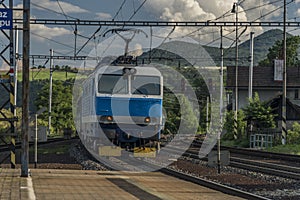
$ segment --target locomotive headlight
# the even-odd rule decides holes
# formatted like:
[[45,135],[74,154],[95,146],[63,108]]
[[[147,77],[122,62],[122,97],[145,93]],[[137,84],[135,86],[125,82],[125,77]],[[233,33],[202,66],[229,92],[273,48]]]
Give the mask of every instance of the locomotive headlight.
[[113,117],[111,116],[101,116],[100,118],[100,122],[105,122],[103,123],[108,122],[112,122],[113,121]]
[[107,115],[106,120],[110,122],[113,121],[113,117],[112,116],[108,116]]
[[146,117],[144,120],[145,123],[150,123],[151,122],[151,118],[150,117]]

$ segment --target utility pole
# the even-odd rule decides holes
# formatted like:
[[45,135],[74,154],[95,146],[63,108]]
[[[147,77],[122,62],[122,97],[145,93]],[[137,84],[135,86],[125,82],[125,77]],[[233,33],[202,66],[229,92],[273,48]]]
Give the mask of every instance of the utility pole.
[[286,62],[286,17],[287,13],[286,8],[286,0],[284,0],[284,13],[283,24],[284,22],[283,31],[283,85],[282,104],[282,144],[285,145],[286,143],[287,132],[286,125],[286,93],[287,77],[286,73],[287,69]]
[[50,49],[50,77],[49,82],[50,80],[49,87],[49,110],[48,127],[48,136],[50,136],[51,132],[51,118],[52,102],[52,90],[53,74],[53,69],[54,71],[53,64],[53,49]]
[[209,130],[209,108],[210,96],[207,96],[206,107],[206,134],[208,134]]
[[[220,50],[221,56],[220,73],[220,124],[222,125],[223,118],[222,114],[223,104],[223,62],[224,58],[223,43],[223,28],[221,25],[220,36],[221,34],[221,39]],[[218,172],[220,175],[221,171],[221,136],[222,128],[218,134],[218,136],[217,140],[218,140],[217,147],[218,159],[217,157]]]
[[254,41],[254,32],[251,32],[250,35],[250,59],[249,76],[249,86],[248,93],[249,91],[248,95],[249,99],[252,99],[252,95],[253,95],[252,91],[253,87],[253,63],[254,57],[253,57]]
[[23,110],[22,115],[22,146],[21,173],[21,177],[28,177],[29,152],[28,134],[29,132],[29,64],[30,42],[30,0],[23,0],[23,73],[22,78],[23,76],[22,85],[23,85],[22,92],[22,103],[23,101],[22,110]]
[[235,97],[234,120],[234,139],[237,139],[237,135],[238,131],[237,128],[237,124],[238,106],[238,2],[237,2],[233,4],[233,7],[231,13],[235,13],[236,15],[236,24],[235,28],[236,30],[236,34],[235,54],[236,54],[235,57],[236,57],[235,60]]

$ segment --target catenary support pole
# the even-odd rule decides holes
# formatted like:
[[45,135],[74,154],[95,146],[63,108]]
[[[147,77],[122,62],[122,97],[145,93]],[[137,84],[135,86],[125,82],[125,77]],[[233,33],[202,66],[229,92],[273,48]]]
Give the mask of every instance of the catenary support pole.
[[253,55],[254,43],[254,32],[251,32],[250,35],[250,59],[249,76],[249,84],[248,95],[249,99],[252,99],[253,81],[253,67],[254,59]]
[[283,84],[282,103],[282,144],[285,145],[286,143],[287,132],[286,121],[286,94],[287,76],[286,71],[287,73],[286,53],[286,13],[287,15],[286,6],[286,0],[284,0],[284,15],[283,38]]
[[[16,109],[15,92],[15,67],[15,58],[14,39],[14,31],[12,30],[9,31],[10,45],[9,44],[10,52],[10,72],[9,70],[10,78],[10,108],[11,112],[14,116],[14,118],[16,118],[16,114],[15,109]],[[11,168],[16,168],[16,123],[17,122],[13,121],[11,123],[11,139],[10,158]],[[10,0],[9,3],[9,8],[12,9],[13,7],[13,0]]]
[[34,143],[34,147],[35,151],[34,149],[35,154],[33,155],[35,155],[34,158],[34,167],[37,168],[37,158],[38,156],[37,151],[38,135],[38,123],[37,118],[38,114],[35,114],[35,134]]
[[22,90],[22,103],[23,101],[22,110],[22,147],[21,168],[21,177],[28,177],[29,151],[28,135],[29,131],[29,64],[30,42],[30,0],[23,0],[23,68],[22,83],[23,87]]
[[234,112],[234,139],[237,139],[238,137],[238,129],[237,125],[238,111],[238,58],[238,21],[238,2],[236,2],[235,4],[234,2],[232,13],[235,13],[236,17],[236,22],[235,29],[236,34],[235,43],[235,95]]
[[52,91],[53,75],[53,69],[54,71],[53,64],[53,49],[50,49],[50,76],[49,83],[50,81],[49,86],[49,110],[48,108],[49,112],[48,125],[48,136],[52,135],[51,134],[51,120],[52,104]]
[[[223,118],[222,114],[223,104],[223,67],[224,61],[223,63],[224,58],[223,43],[223,27],[221,27],[220,33],[221,37],[220,50],[221,56],[220,73],[220,124],[222,125]],[[218,141],[217,145],[218,157],[217,162],[218,168],[218,172],[220,175],[221,171],[221,136],[222,128],[219,133],[218,131]]]

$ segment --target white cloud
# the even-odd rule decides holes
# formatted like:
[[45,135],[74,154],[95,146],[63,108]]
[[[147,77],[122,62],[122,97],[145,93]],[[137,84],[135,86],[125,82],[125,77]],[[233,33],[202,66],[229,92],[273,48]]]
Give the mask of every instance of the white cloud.
[[[71,31],[64,28],[58,27],[51,27],[51,28],[44,25],[36,24],[32,24],[31,27],[31,31],[36,34],[43,37],[51,39],[51,38],[68,34],[72,34],[72,32]],[[43,38],[39,37],[38,36],[39,40],[44,40]]]
[[76,13],[87,13],[90,11],[80,8],[79,6],[73,5],[69,3],[61,1],[60,0],[58,5],[58,3],[57,1],[43,0],[34,0],[33,3],[37,4],[41,7],[34,6],[34,8],[42,10],[44,10],[42,7],[43,7],[60,12],[61,10],[59,6],[59,4],[62,8],[65,14]]
[[100,13],[96,13],[97,18],[96,16],[96,18],[101,20],[105,20],[112,19],[112,17],[109,13],[105,13],[101,12]]
[[[226,13],[226,17],[224,17],[217,20],[222,21],[235,21],[235,14],[231,14],[232,5],[238,1],[234,0],[211,0],[207,1],[199,0],[152,0],[147,2],[146,6],[147,6],[149,11],[160,17],[162,20],[173,21],[206,21],[210,20],[215,21],[217,17],[219,17]],[[252,1],[243,1],[238,7],[238,17],[239,21],[266,21],[276,17],[280,16],[281,10],[270,12],[278,8],[278,5],[270,3],[270,0],[254,0]],[[219,28],[207,27],[198,30],[196,34],[200,35],[200,39],[205,42],[211,41],[218,37]],[[247,38],[250,32],[254,31],[256,35],[257,35],[263,32],[263,27],[249,27],[244,34]],[[191,32],[196,29],[190,28],[176,28],[177,36],[179,31],[183,35]],[[232,28],[227,27],[225,33],[233,31],[236,28],[232,27]],[[210,32],[215,32],[215,34],[207,34]],[[296,2],[300,2],[300,0],[296,0]],[[300,10],[299,8],[298,14],[300,14]],[[174,33],[171,37],[175,35],[175,31]],[[255,7],[258,8],[251,9]]]

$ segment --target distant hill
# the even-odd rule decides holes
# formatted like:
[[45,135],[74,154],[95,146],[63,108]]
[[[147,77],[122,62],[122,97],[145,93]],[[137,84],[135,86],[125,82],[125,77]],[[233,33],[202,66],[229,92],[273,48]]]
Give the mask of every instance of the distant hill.
[[[220,50],[218,47],[204,46],[200,46],[204,48],[199,48],[198,44],[179,41],[170,41],[172,42],[165,43],[160,46],[159,49],[152,49],[152,57],[161,60],[161,62],[169,62],[167,64],[178,65],[178,60],[181,60],[180,63],[182,66],[187,65],[186,61],[179,56],[172,53],[164,51],[164,49],[176,49],[176,52],[184,51],[192,53],[190,54],[196,54],[192,51],[198,50],[197,49],[201,50],[205,49],[209,56],[212,58],[216,65],[220,65]],[[269,49],[274,45],[277,40],[282,40],[283,34],[282,30],[277,29],[273,29],[260,34],[262,35],[255,36],[254,41],[254,65],[257,66],[260,61],[266,58]],[[239,66],[249,66],[250,64],[249,60],[250,52],[250,40],[247,40],[239,45]],[[235,46],[232,47],[224,50],[224,66],[235,66]],[[145,59],[149,58],[149,52],[147,52],[138,58],[141,59]],[[194,58],[197,59],[203,59],[203,62],[207,62],[207,58]]]
[[[257,66],[260,61],[266,58],[269,48],[270,48],[274,45],[276,41],[284,39],[283,38],[283,31],[278,29],[273,29],[260,34],[262,35],[255,36],[254,41],[254,65]],[[250,64],[249,60],[250,52],[250,39],[240,44],[238,48],[239,54],[239,66],[249,66]],[[231,66],[235,65],[235,47],[233,47],[229,49],[224,49],[224,65],[227,66]],[[218,64],[219,64],[220,57],[218,48],[205,46],[204,47],[215,61],[217,65]],[[290,36],[289,34],[286,36]]]

